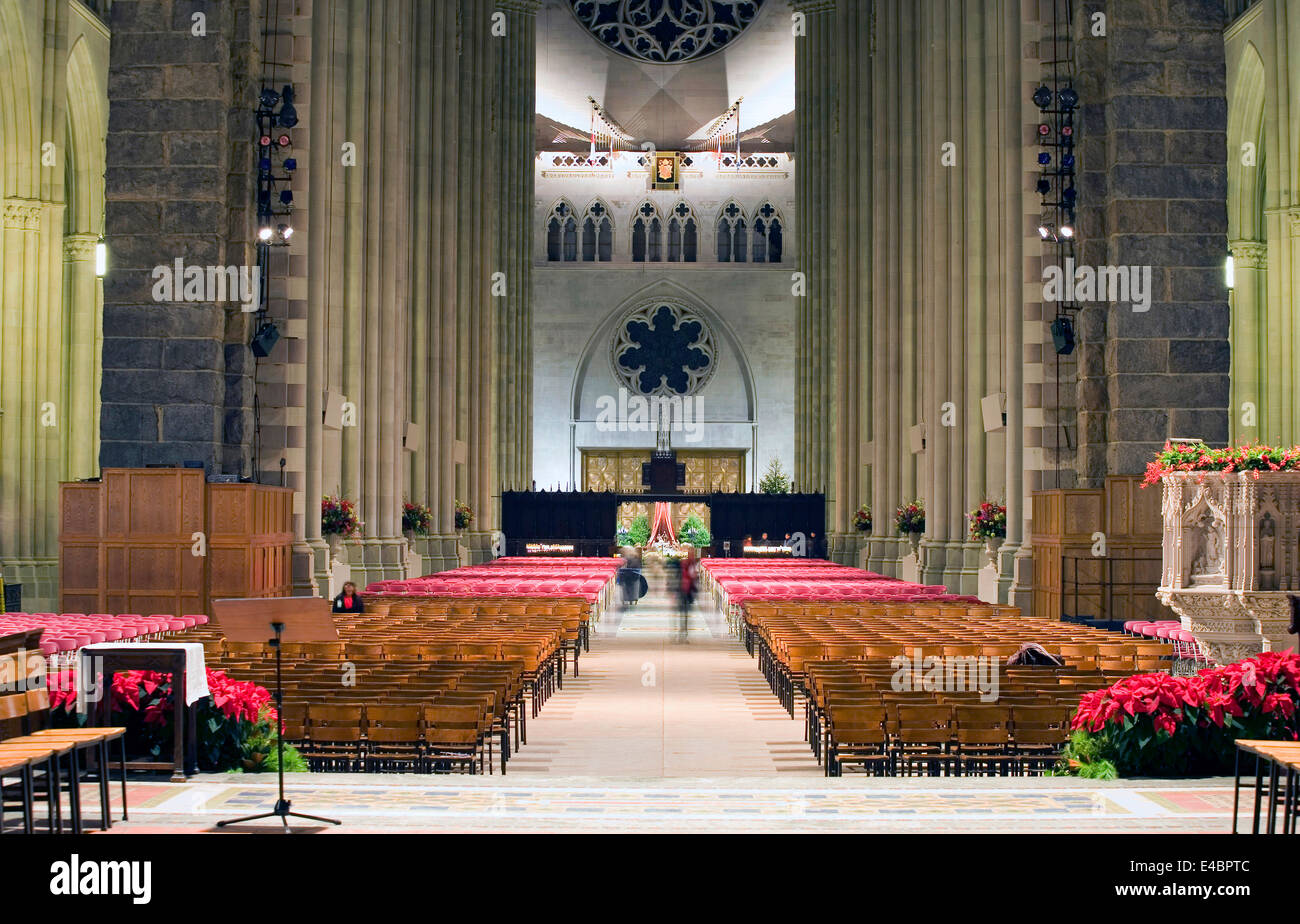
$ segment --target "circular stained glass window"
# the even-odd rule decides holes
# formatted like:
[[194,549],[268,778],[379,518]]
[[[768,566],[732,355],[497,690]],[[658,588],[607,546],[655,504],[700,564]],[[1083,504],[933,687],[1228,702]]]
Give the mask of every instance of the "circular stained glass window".
[[656,300],[633,311],[616,330],[611,352],[611,362],[616,378],[634,394],[647,395],[685,396],[694,394],[706,383],[714,370],[716,357],[712,334],[704,320],[686,306],[668,300]]
[[625,56],[650,63],[680,63],[701,58],[721,50],[734,40],[758,16],[763,0],[568,0],[570,8],[582,26],[604,45]]

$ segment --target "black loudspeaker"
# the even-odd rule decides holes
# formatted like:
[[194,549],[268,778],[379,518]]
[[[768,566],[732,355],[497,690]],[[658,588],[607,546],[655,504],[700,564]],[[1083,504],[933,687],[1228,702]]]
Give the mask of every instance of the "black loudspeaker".
[[1071,319],[1067,317],[1062,316],[1055,318],[1050,326],[1056,353],[1060,355],[1069,355],[1075,349],[1075,336]]
[[266,321],[261,324],[249,345],[254,355],[260,358],[266,358],[280,338],[280,333],[274,322]]

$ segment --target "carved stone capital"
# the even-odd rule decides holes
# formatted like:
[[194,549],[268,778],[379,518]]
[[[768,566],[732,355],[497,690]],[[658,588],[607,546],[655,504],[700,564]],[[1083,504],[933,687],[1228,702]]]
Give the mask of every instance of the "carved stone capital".
[[1266,242],[1253,240],[1237,240],[1229,242],[1229,248],[1233,257],[1234,269],[1258,269],[1267,267],[1268,246]]
[[85,233],[79,233],[65,235],[63,241],[63,248],[64,260],[72,262],[93,260],[96,246],[99,240],[97,235]]
[[4,200],[3,211],[3,228],[29,231],[39,230],[43,204],[39,201],[15,198],[8,198]]

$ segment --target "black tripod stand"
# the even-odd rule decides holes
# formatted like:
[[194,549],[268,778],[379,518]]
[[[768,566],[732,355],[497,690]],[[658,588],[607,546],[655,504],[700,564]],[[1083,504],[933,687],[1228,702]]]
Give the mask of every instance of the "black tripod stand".
[[[272,811],[228,820],[218,821],[215,826],[219,827],[276,817],[280,818],[286,832],[290,830],[288,821],[289,817],[337,825],[342,821],[323,817],[304,814],[290,811],[290,801],[285,796],[283,753],[283,739],[277,727],[278,785],[278,799]],[[275,699],[277,711],[277,721],[281,721],[283,713],[283,698],[281,638],[285,623],[276,621],[271,623],[276,636],[268,642],[275,649],[276,659],[276,684]]]

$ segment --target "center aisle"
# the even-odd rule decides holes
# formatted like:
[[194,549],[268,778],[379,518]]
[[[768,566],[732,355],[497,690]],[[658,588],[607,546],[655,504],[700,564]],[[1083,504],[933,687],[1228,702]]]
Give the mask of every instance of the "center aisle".
[[645,779],[674,777],[819,776],[823,775],[803,738],[803,725],[785,712],[738,641],[728,636],[725,621],[705,595],[697,597],[683,641],[674,598],[667,593],[665,574],[646,571],[651,592],[630,610],[607,612],[592,633],[591,650],[581,655],[577,679],[569,671],[564,686],[528,724],[529,744],[510,759],[508,775]]

